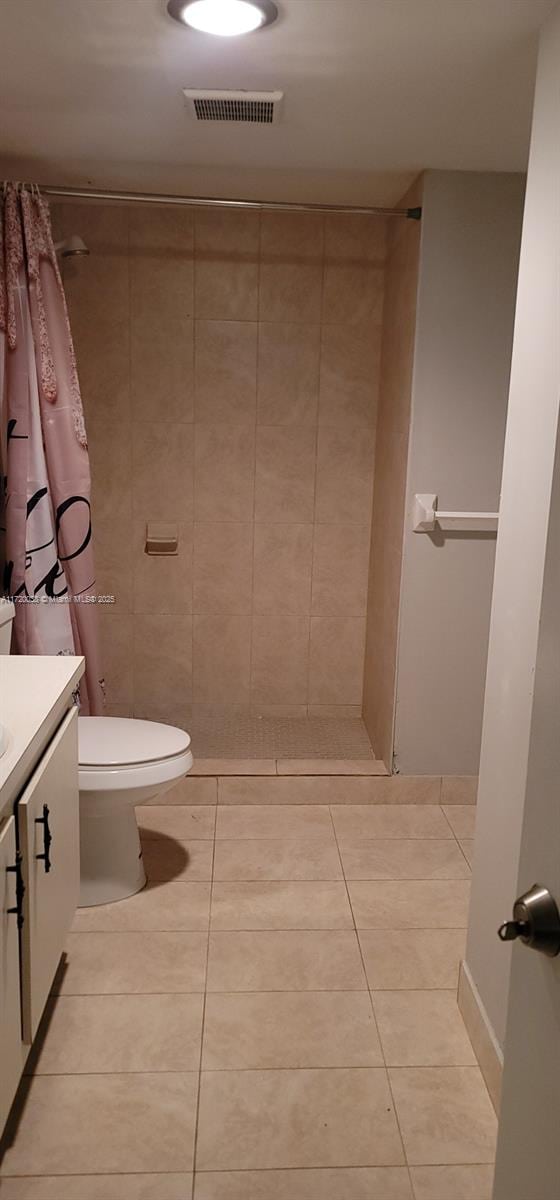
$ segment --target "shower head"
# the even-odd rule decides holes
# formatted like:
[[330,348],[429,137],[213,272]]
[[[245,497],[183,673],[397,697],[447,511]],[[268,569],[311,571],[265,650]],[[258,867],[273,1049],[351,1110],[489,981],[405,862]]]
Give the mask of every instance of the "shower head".
[[79,235],[73,234],[67,238],[55,244],[55,251],[64,258],[76,256],[87,256],[90,252],[86,244]]

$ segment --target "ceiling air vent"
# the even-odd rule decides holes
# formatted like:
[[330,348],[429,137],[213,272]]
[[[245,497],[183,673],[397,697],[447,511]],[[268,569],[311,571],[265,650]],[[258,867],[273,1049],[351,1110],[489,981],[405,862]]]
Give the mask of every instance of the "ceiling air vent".
[[241,90],[206,90],[185,88],[183,92],[188,106],[197,121],[239,122],[255,124],[273,124],[278,118],[278,114],[283,95],[282,91],[266,92],[253,92]]

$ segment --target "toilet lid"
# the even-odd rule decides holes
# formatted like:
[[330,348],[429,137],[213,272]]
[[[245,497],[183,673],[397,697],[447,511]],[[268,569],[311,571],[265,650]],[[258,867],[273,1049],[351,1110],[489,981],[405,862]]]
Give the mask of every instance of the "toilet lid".
[[104,717],[79,717],[78,722],[79,744],[79,764],[85,766],[121,766],[155,762],[185,753],[190,745],[190,736],[182,729],[155,722],[126,718]]

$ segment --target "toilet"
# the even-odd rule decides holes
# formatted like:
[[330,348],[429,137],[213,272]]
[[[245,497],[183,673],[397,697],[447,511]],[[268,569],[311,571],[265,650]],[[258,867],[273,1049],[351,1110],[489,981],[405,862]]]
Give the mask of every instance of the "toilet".
[[138,719],[107,717],[78,717],[79,747],[80,836],[81,876],[79,908],[113,902],[131,896],[143,888],[146,881],[135,811],[136,806],[157,799],[188,773],[193,764],[189,735],[184,730],[163,724]]

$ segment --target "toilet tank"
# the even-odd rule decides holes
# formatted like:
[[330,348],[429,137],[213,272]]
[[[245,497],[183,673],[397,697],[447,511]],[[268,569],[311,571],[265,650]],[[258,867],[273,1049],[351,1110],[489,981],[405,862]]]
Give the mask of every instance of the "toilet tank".
[[9,654],[10,650],[12,627],[15,612],[13,603],[0,597],[0,654]]

